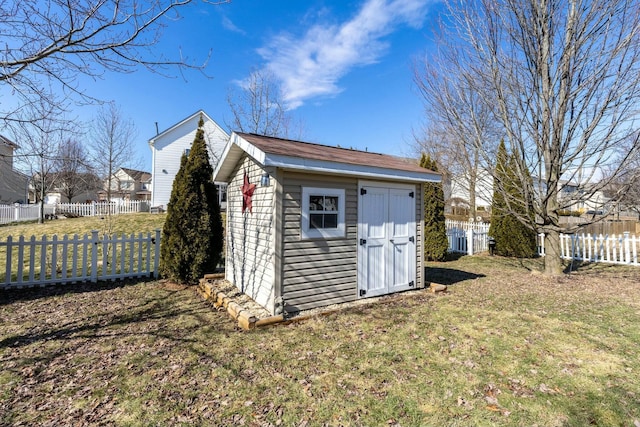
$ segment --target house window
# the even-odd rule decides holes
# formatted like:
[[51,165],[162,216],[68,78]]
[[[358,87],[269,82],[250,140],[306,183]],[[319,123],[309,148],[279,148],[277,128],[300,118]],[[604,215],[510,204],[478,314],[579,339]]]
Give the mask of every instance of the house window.
[[306,187],[302,187],[302,227],[301,234],[303,239],[320,238],[336,238],[345,236],[345,190],[341,189]]
[[188,157],[190,153],[190,149],[184,149],[184,155]]
[[220,204],[225,203],[226,203],[227,199],[227,185],[225,184],[217,184],[217,188],[219,201]]
[[120,189],[123,190],[129,190],[133,188],[133,182],[129,181],[124,181],[120,183]]

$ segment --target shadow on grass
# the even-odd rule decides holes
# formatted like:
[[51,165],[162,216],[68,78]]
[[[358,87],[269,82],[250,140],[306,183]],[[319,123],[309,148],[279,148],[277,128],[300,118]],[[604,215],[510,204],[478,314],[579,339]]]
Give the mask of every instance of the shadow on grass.
[[425,283],[433,282],[445,285],[453,285],[460,282],[485,277],[484,274],[473,273],[457,269],[440,267],[425,267]]
[[0,306],[22,301],[31,301],[47,297],[58,296],[68,294],[74,294],[96,292],[110,290],[156,280],[155,278],[141,277],[128,279],[112,281],[100,281],[96,283],[86,282],[70,284],[47,285],[43,287],[37,286],[32,287],[3,289],[0,290]]
[[[215,316],[215,312],[204,304],[179,304],[174,295],[188,289],[172,289],[162,288],[162,294],[148,298],[142,298],[138,304],[125,308],[119,307],[116,302],[113,307],[83,313],[82,307],[77,308],[78,317],[71,315],[67,320],[35,332],[31,330],[10,336],[0,340],[0,348],[17,348],[40,342],[49,342],[53,340],[63,342],[80,338],[86,340],[111,336],[146,336],[150,335],[184,343],[193,343],[194,339],[188,335],[189,330],[168,328],[149,328],[144,326],[157,322],[171,324],[181,318],[191,318],[197,320],[186,329],[197,329],[204,325],[209,325],[218,317],[223,321],[228,319],[223,316]],[[39,288],[30,292],[21,289],[23,299],[35,299],[56,295],[114,289],[126,286],[140,285],[140,282],[116,282],[87,285],[74,285],[62,287]],[[5,301],[6,305],[12,301]],[[214,312],[214,319],[210,317]]]

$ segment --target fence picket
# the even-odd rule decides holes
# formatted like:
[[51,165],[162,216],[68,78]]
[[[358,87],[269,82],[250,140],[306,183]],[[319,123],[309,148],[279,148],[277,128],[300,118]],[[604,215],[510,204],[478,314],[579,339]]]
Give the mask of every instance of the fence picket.
[[12,254],[13,250],[12,245],[12,236],[8,236],[7,239],[6,243],[7,251],[6,255],[5,276],[5,283],[9,283],[11,282],[12,260]]
[[142,256],[143,254],[142,250],[143,244],[142,246],[143,238],[143,233],[139,233],[138,236],[138,257],[137,270],[139,274],[143,271],[142,268],[143,264],[142,260],[143,260]]
[[30,239],[29,265],[29,276],[28,280],[30,283],[34,282],[35,272],[35,266],[36,242],[36,238],[33,234]]

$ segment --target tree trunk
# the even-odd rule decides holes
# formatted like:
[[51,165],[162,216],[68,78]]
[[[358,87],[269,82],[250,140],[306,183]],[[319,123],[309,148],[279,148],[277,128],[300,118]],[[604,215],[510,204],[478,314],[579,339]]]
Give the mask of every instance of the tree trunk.
[[557,276],[563,274],[563,270],[560,243],[560,233],[555,230],[551,230],[545,233],[544,248],[545,252],[544,273],[548,276]]

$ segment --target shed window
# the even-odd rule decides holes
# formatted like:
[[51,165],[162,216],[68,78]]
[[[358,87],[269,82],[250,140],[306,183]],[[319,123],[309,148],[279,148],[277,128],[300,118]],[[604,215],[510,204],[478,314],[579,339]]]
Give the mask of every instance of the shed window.
[[338,189],[307,187],[303,187],[302,192],[302,227],[301,234],[303,239],[318,238],[333,238],[345,236],[345,189]]

